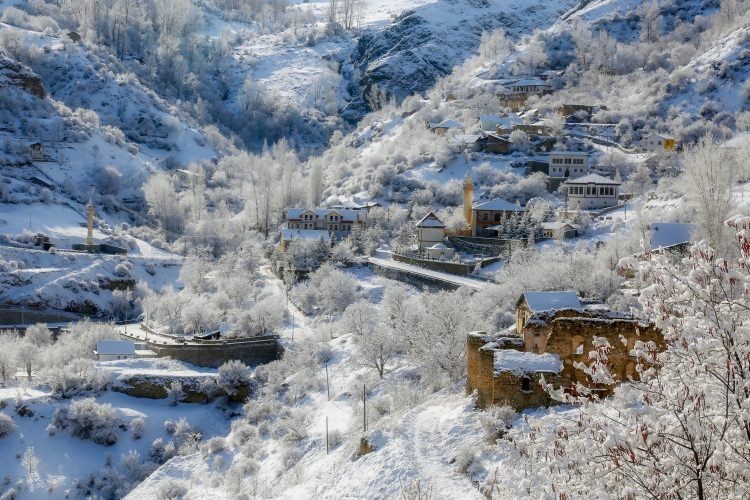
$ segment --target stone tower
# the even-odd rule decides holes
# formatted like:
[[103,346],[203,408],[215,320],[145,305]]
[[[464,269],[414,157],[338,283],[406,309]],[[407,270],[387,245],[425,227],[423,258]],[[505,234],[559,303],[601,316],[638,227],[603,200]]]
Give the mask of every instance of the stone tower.
[[469,227],[471,227],[472,223],[473,193],[474,189],[473,181],[467,170],[466,178],[465,176],[463,187],[464,198],[463,199],[463,210],[465,219]]
[[90,199],[87,205],[87,232],[86,245],[91,246],[94,244],[93,235],[94,210],[94,205],[91,199]]

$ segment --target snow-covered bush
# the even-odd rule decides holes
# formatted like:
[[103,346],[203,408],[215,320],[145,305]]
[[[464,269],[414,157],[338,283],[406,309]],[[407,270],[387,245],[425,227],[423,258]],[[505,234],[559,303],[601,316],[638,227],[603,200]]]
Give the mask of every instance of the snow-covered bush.
[[225,363],[219,367],[217,377],[217,382],[220,388],[226,392],[230,396],[234,396],[242,388],[249,387],[252,382],[252,371],[248,366],[237,360],[232,360]]
[[493,442],[504,435],[511,427],[513,421],[518,415],[512,407],[503,405],[489,407],[480,413],[480,419],[485,437],[489,442]]
[[156,493],[157,499],[160,500],[178,500],[183,498],[187,494],[188,490],[186,482],[173,479],[167,479],[160,484]]
[[137,440],[142,438],[145,432],[145,420],[141,417],[137,417],[132,419],[129,424],[129,428],[131,435],[134,440]]
[[8,415],[3,412],[0,412],[0,438],[4,438],[10,434],[15,430],[16,426],[12,418]]
[[87,398],[71,402],[67,407],[58,408],[53,415],[52,424],[59,429],[70,429],[73,435],[82,439],[90,439],[99,444],[110,446],[117,441],[118,433],[122,424],[115,411],[110,404],[97,404],[94,398]]
[[467,442],[463,442],[459,447],[455,458],[455,462],[456,466],[461,473],[466,473],[469,468],[476,458],[477,454],[474,446]]
[[208,440],[202,447],[203,453],[205,455],[213,455],[218,453],[222,451],[226,448],[226,442],[225,438],[217,436]]
[[185,394],[182,382],[175,380],[170,382],[166,389],[167,395],[167,399],[170,405],[175,406],[184,400]]

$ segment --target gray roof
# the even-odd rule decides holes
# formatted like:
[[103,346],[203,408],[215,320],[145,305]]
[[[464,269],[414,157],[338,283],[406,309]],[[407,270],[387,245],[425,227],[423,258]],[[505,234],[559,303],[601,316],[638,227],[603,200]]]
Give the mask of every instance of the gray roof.
[[694,224],[686,223],[657,223],[659,222],[648,225],[651,232],[650,243],[651,249],[666,248],[681,244],[692,242],[692,235],[698,227]]
[[430,123],[430,128],[447,128],[445,129],[454,128],[463,128],[463,124],[455,120],[451,119],[447,119],[439,123]]
[[571,309],[582,310],[583,308],[577,293],[574,291],[525,291],[521,297],[525,300],[529,308],[532,312],[545,311],[551,311],[565,309]]
[[324,241],[331,241],[331,234],[326,230],[293,229],[282,229],[281,237],[282,241],[303,240],[318,240],[322,237]]
[[100,355],[135,355],[135,347],[133,341],[121,340],[99,340],[96,345],[96,353]]
[[334,212],[342,216],[344,221],[354,221],[359,220],[360,215],[358,210],[350,209],[319,208],[286,208],[287,219],[299,219],[303,213],[308,212],[316,213],[317,217],[322,218],[332,212]]
[[478,203],[473,206],[473,210],[503,211],[524,211],[524,208],[520,206],[500,198],[496,198],[482,203]]
[[421,219],[416,225],[418,228],[423,227],[445,228],[445,224],[432,212],[430,212]]
[[589,174],[584,176],[573,179],[566,180],[566,184],[595,184],[616,185],[620,185],[621,183],[612,179],[602,176],[598,174]]

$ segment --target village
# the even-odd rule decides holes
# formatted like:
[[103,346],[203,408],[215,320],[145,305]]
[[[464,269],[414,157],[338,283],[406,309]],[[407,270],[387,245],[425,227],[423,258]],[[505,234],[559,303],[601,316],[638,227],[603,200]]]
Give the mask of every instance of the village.
[[311,2],[196,0],[0,1],[0,393],[1,500],[59,498],[185,499],[190,498],[310,498],[498,499],[535,498],[746,498],[748,487],[748,293],[750,250],[750,39],[748,0],[695,1],[441,0]]

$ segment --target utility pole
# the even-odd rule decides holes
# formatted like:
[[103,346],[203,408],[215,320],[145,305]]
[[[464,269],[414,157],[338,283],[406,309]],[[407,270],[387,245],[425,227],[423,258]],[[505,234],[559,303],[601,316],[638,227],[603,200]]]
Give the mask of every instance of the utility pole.
[[367,423],[366,402],[366,385],[363,384],[363,396],[362,394],[363,402],[363,431],[367,433]]
[[327,396],[329,402],[330,400],[330,389],[329,380],[328,367],[326,363],[325,368],[326,376],[327,392]]
[[326,454],[329,454],[329,433],[328,420],[328,416],[326,416]]

